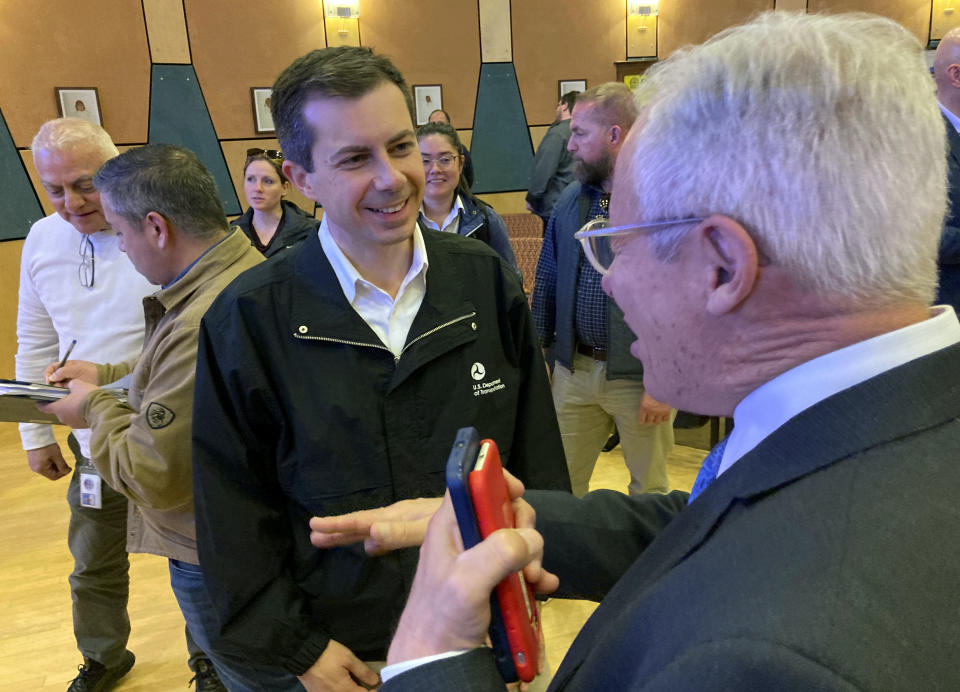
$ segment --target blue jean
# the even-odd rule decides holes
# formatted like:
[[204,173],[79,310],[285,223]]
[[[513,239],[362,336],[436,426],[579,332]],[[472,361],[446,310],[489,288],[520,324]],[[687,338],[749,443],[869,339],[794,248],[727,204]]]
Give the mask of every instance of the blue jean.
[[200,566],[170,559],[171,586],[186,621],[187,626],[195,641],[211,660],[222,682],[230,692],[304,692],[304,688],[295,676],[283,669],[265,666],[254,666],[235,657],[226,655],[213,649],[211,642],[218,629],[217,619],[213,603],[206,590]]

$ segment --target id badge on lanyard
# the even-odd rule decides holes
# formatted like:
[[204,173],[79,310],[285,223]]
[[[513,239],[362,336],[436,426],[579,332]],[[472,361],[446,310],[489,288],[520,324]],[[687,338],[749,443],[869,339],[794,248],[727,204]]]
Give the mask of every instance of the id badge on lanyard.
[[91,465],[85,465],[80,474],[81,506],[89,508],[102,509],[102,480],[95,468]]

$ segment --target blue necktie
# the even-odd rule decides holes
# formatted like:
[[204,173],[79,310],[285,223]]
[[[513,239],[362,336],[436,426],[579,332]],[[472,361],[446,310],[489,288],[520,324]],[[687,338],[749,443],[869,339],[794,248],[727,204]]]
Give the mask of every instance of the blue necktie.
[[691,502],[716,479],[725,448],[729,438],[724,438],[715,446],[705,458],[689,496],[688,504]]

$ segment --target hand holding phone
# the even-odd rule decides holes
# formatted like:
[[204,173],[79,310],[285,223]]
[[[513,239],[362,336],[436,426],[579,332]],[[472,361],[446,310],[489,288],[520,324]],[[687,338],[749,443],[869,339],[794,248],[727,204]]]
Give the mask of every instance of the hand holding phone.
[[[498,529],[515,527],[515,520],[496,444],[491,440],[479,441],[477,430],[471,427],[459,430],[447,466],[447,482],[465,549],[472,547]],[[505,681],[531,681],[538,673],[538,656],[541,631],[538,611],[532,591],[520,572],[510,575],[500,582],[491,596],[491,624],[489,632],[498,667]]]

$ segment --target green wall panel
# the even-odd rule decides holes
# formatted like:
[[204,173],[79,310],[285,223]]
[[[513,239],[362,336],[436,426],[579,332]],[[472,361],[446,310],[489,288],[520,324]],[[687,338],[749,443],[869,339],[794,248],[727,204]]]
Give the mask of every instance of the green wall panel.
[[486,63],[481,66],[470,151],[475,173],[474,193],[487,193],[526,190],[533,159],[533,150],[513,63]]
[[154,65],[152,69],[149,136],[149,142],[179,145],[191,149],[214,176],[227,216],[239,215],[242,211],[193,67],[189,65]]

